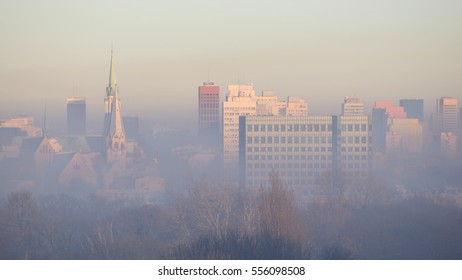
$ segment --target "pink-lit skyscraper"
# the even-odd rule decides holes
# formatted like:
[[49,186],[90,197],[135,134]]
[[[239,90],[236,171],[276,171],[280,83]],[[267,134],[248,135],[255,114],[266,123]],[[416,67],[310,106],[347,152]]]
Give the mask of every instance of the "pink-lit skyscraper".
[[219,104],[220,100],[219,95],[219,86],[215,86],[213,82],[204,82],[202,86],[199,86],[198,93],[198,101],[199,123],[199,133],[201,137],[209,138],[209,136],[213,143],[218,138],[220,130],[219,125],[220,118],[219,117]]

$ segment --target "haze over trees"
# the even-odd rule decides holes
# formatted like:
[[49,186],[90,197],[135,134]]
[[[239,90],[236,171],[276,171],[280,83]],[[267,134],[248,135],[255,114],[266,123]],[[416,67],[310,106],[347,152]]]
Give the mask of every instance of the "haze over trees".
[[[194,181],[181,192],[170,193],[163,204],[148,204],[125,200],[116,201],[93,195],[78,197],[62,194],[35,195],[28,191],[15,191],[5,197],[0,204],[0,259],[6,259],[460,259],[462,255],[462,210],[450,199],[443,197],[414,196],[405,198],[377,178],[371,175],[354,182],[332,183],[333,174],[328,174],[320,181],[316,199],[301,202],[290,187],[281,182],[276,172],[270,176],[270,184],[257,189],[241,190],[232,185],[204,180]],[[335,182],[342,182],[339,177]]]

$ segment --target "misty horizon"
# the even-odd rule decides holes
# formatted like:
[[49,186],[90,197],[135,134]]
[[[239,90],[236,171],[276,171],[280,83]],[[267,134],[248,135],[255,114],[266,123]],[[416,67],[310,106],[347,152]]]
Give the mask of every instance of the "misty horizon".
[[0,181],[0,259],[433,259],[462,259],[462,172],[462,39],[460,35],[462,1],[306,1],[264,2],[236,0],[200,1],[175,0],[166,2],[137,1],[129,4],[125,2],[5,0],[0,5]]

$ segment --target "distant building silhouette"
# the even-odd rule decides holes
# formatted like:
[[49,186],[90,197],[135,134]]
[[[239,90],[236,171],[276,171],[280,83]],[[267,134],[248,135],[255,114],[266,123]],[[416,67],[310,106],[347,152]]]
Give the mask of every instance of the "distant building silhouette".
[[423,99],[400,99],[399,103],[402,108],[403,106],[403,108],[407,115],[407,118],[414,119],[418,119],[421,124],[424,120],[424,103]]
[[68,97],[67,100],[67,128],[68,134],[75,135],[84,135],[86,132],[86,103],[84,98],[78,97]]
[[372,132],[373,142],[372,140],[373,145],[373,149],[374,153],[386,153],[386,140],[387,126],[388,116],[385,108],[372,108],[372,126],[373,134]]
[[437,113],[439,116],[440,124],[440,132],[449,132],[456,133],[458,126],[458,99],[451,97],[442,97],[437,100]]
[[364,116],[364,104],[359,98],[349,97],[345,97],[344,102],[343,104],[342,102],[342,115],[347,116]]
[[304,116],[308,115],[308,105],[305,99],[298,97],[288,97],[287,100],[287,105],[285,109],[285,114],[283,115],[290,116]]
[[391,101],[382,101],[380,102],[375,102],[375,108],[384,108],[389,118],[407,118],[407,115],[403,107],[399,106],[395,106]]
[[199,86],[198,91],[198,112],[199,114],[198,119],[199,131],[199,135],[203,143],[208,143],[217,145],[220,133],[220,117],[219,113],[220,95],[220,88],[212,82],[204,82],[202,86]]

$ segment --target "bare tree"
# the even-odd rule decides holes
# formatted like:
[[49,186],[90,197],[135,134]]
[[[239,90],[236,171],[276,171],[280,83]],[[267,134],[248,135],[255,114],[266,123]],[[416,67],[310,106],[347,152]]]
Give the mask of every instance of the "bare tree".
[[301,220],[298,215],[295,198],[293,190],[285,186],[280,179],[277,172],[273,171],[270,176],[270,188],[262,191],[260,206],[261,220],[261,230],[269,233],[277,237],[282,237],[294,240],[300,240],[301,236]]
[[35,258],[37,255],[37,248],[41,234],[40,229],[40,215],[37,202],[30,192],[26,191],[18,191],[8,195],[6,202],[1,212],[1,220],[0,222],[2,230],[1,235],[6,238],[8,244],[5,249],[5,258],[24,259]]

